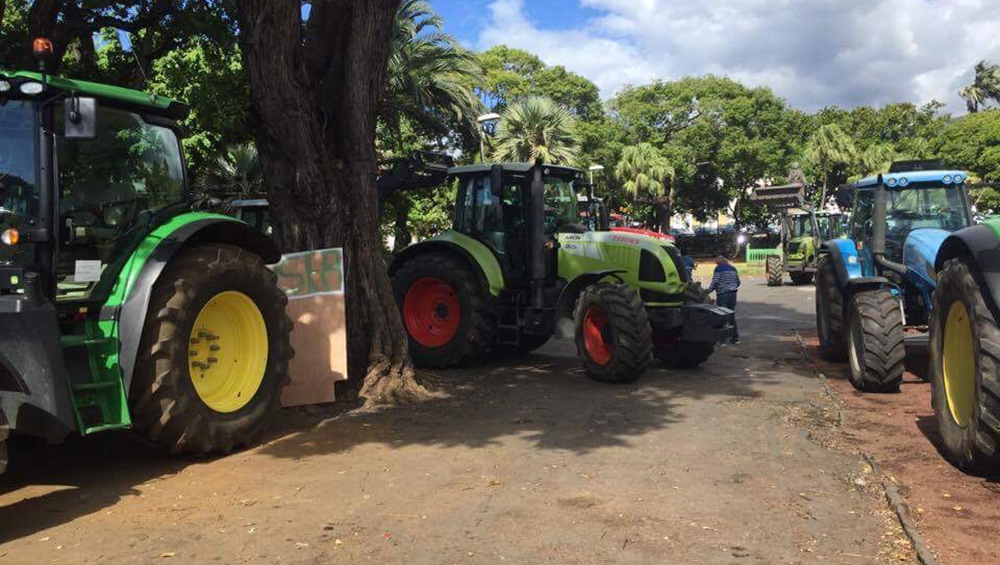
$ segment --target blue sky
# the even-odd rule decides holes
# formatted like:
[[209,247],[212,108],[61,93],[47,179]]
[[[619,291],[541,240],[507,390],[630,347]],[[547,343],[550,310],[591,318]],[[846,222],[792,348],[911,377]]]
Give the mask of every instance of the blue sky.
[[980,58],[1000,62],[1000,11],[995,0],[429,0],[433,8],[444,18],[446,30],[472,49],[481,50],[500,43],[532,51],[549,64],[560,64],[594,81],[607,99],[625,85],[709,73],[731,76],[751,86],[767,85],[795,106],[810,111],[832,104],[848,107],[864,104],[879,105],[896,101],[923,103],[936,99],[947,104],[947,110],[959,114],[965,109],[956,91],[972,78],[972,67]]

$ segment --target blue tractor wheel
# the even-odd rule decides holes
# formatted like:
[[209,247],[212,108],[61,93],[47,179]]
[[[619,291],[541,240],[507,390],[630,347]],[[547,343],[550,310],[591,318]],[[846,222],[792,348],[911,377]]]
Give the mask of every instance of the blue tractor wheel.
[[905,360],[905,352],[903,322],[899,299],[887,289],[879,288],[854,293],[851,297],[848,313],[848,356],[851,372],[850,380],[853,386],[862,392],[897,392],[901,383]]

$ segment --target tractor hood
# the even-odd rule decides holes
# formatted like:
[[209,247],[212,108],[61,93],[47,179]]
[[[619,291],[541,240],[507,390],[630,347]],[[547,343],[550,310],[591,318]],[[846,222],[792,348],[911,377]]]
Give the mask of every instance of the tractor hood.
[[937,253],[945,239],[950,236],[951,232],[936,228],[923,228],[913,230],[906,238],[903,250],[903,263],[910,269],[920,274],[933,273]]

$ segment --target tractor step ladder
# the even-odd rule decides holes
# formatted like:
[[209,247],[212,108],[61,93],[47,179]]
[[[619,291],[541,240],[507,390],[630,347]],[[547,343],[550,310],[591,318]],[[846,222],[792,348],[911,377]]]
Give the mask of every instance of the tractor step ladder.
[[65,335],[61,337],[60,344],[66,353],[65,358],[72,359],[71,350],[85,348],[92,382],[71,382],[71,397],[79,430],[83,436],[107,430],[131,428],[131,422],[127,406],[127,399],[117,357],[118,339],[98,334],[97,323],[87,322],[86,333],[82,335]]

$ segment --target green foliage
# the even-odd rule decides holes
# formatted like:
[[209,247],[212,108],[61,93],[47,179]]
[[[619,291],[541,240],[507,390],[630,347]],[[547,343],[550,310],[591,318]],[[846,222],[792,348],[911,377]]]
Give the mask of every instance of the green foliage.
[[[483,106],[474,91],[473,84],[482,81],[482,72],[477,57],[460,46],[454,38],[441,31],[442,22],[426,2],[418,0],[404,0],[397,13],[392,36],[392,48],[388,62],[386,86],[378,117],[385,126],[382,133],[400,137],[405,126],[401,123],[404,119],[421,135],[431,139],[443,137],[456,130],[466,137],[478,138],[479,132],[475,118],[483,112]],[[397,150],[404,141],[397,139]]]
[[218,156],[212,166],[207,167],[194,183],[202,200],[212,197],[227,201],[242,199],[263,198],[265,194],[263,171],[257,148],[253,142],[229,146],[222,155]]
[[484,72],[484,79],[476,85],[483,102],[493,111],[501,113],[511,104],[533,96],[545,97],[566,108],[581,121],[601,120],[604,114],[598,87],[586,78],[569,71],[561,66],[548,66],[536,56],[524,51],[501,45],[489,49],[478,55]]
[[673,169],[662,154],[652,145],[646,142],[627,147],[623,150],[621,159],[615,169],[615,174],[622,181],[624,190],[633,197],[662,198],[666,191],[666,185],[674,175]]
[[575,120],[570,112],[549,99],[540,97],[531,97],[514,103],[505,110],[497,128],[495,143],[494,160],[501,161],[529,162],[539,159],[550,164],[575,164],[579,153],[578,144],[575,134]]

